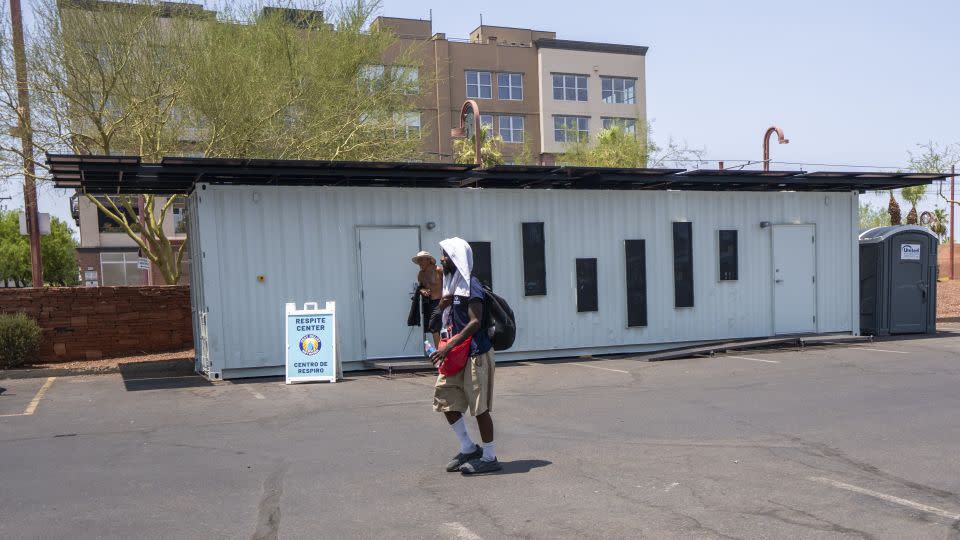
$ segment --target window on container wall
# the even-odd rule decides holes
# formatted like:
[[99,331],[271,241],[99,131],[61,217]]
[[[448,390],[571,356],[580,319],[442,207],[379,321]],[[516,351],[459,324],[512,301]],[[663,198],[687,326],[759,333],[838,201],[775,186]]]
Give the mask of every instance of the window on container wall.
[[719,272],[721,281],[734,281],[738,280],[738,232],[735,230],[719,230]]
[[492,278],[492,259],[491,242],[471,241],[469,243],[472,249],[473,257],[473,275],[483,284],[493,289]]
[[627,327],[638,327],[647,326],[646,266],[645,257],[645,240],[625,240],[626,285],[627,299]]
[[540,222],[522,223],[523,266],[524,270],[524,286],[525,296],[535,296],[546,295],[545,243],[544,223]]
[[597,262],[597,258],[578,258],[576,261],[576,276],[577,312],[598,312]]
[[673,231],[675,300],[675,308],[694,307],[693,270],[692,227],[691,222],[673,222]]

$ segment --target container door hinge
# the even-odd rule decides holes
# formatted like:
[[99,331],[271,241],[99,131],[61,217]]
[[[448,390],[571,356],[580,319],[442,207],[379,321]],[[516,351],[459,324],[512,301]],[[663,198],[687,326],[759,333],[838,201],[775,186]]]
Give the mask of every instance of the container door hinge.
[[815,283],[816,283],[816,276],[812,276],[812,282]]
[[811,318],[813,319],[813,323],[816,323],[816,317],[815,315]]

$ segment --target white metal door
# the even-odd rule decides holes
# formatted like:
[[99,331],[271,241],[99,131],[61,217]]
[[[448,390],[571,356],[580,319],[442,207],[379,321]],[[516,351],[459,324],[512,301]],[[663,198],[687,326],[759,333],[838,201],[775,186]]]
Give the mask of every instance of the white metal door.
[[773,227],[774,307],[774,334],[814,333],[816,326],[816,271],[815,226],[806,225],[777,225]]
[[359,232],[360,283],[363,316],[365,359],[396,358],[422,356],[422,327],[408,327],[406,323],[411,303],[410,299],[418,269],[410,260],[420,249],[419,227],[360,227]]

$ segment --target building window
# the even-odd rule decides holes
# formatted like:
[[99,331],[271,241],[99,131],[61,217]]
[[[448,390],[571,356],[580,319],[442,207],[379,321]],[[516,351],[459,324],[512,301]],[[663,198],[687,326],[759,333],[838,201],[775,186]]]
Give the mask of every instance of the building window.
[[179,235],[187,233],[186,206],[184,205],[175,205],[172,209],[174,233]]
[[476,277],[483,284],[493,289],[492,280],[492,269],[491,246],[491,242],[471,241],[469,243],[471,247],[473,256],[473,268],[472,275]]
[[368,64],[360,66],[358,79],[362,87],[365,87],[371,90],[375,90],[379,84],[381,84],[385,74],[386,69],[384,65]]
[[625,259],[627,303],[627,327],[640,327],[647,326],[646,268],[645,257],[645,240],[625,240]]
[[[119,214],[126,214],[127,221],[135,232],[139,232],[139,205],[136,197],[130,197],[133,213],[132,217],[122,203],[122,199],[118,197],[114,199],[117,209],[114,208],[110,201],[105,198],[97,198],[108,210],[115,214],[119,208]],[[98,227],[100,233],[126,233],[123,227],[103,212],[97,207]]]
[[492,134],[493,131],[493,114],[480,114],[480,127],[487,126]]
[[525,296],[537,296],[546,295],[545,245],[544,222],[522,223],[522,230],[524,284]]
[[570,101],[579,101],[584,102],[588,100],[587,85],[587,75],[565,74],[552,74],[553,86],[553,96],[555,100]]
[[577,258],[576,264],[577,312],[598,312],[597,262],[597,258]]
[[694,307],[692,238],[692,222],[673,222],[673,229],[674,266],[675,282],[675,308]]
[[403,91],[407,94],[416,94],[420,92],[419,83],[419,68],[415,66],[397,65],[399,66],[393,66],[392,71],[393,75],[402,83]]
[[734,281],[738,280],[738,232],[735,230],[719,230],[719,269],[721,281]]
[[523,100],[523,91],[522,74],[518,73],[498,73],[497,77],[498,83],[498,98],[501,100]]
[[500,134],[504,142],[513,143],[522,143],[524,140],[524,118],[521,116],[499,116],[499,126]]
[[635,90],[636,84],[636,80],[632,78],[601,77],[601,90],[602,100],[604,103],[627,104],[635,104],[636,100],[636,94]]
[[586,142],[589,138],[589,118],[576,116],[554,116],[554,134],[556,142]]
[[636,135],[636,120],[631,118],[624,118],[602,117],[602,126],[605,130],[613,128],[615,126],[620,126],[624,132],[632,135]]
[[397,124],[398,130],[402,130],[405,137],[409,139],[418,139],[421,135],[421,114],[418,112],[407,112],[405,113],[397,113],[395,116],[395,121]]
[[492,99],[492,80],[490,72],[476,71],[466,71],[466,94],[467,98],[484,99]]
[[138,254],[135,252],[105,252],[100,254],[102,284],[106,286],[143,285],[143,275],[144,271],[137,268]]

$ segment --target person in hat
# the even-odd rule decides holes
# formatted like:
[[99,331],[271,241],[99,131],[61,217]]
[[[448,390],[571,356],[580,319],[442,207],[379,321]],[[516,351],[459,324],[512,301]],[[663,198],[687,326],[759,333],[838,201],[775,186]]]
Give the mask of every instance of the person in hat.
[[432,334],[435,346],[439,343],[440,337],[439,332],[440,328],[431,326],[430,323],[433,312],[437,309],[442,295],[443,279],[443,273],[442,268],[438,266],[435,258],[427,251],[420,251],[412,258],[412,262],[420,267],[417,279],[419,286],[419,293],[423,296],[422,307],[422,318],[424,328]]

